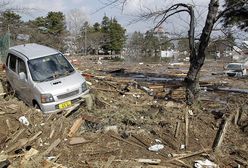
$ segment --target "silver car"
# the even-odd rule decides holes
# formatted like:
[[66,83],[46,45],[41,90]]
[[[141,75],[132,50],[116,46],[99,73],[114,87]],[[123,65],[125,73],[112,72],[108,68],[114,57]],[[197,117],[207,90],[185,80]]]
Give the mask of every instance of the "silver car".
[[7,82],[10,87],[14,90],[17,96],[21,99],[27,104],[31,106],[35,106],[40,108],[43,112],[47,113],[52,112],[57,112],[77,105],[83,100],[83,96],[89,93],[89,89],[87,88],[86,81],[79,72],[78,73],[65,57],[64,57],[62,53],[52,48],[47,47],[42,45],[34,44],[26,44],[12,47],[9,50],[6,62],[6,72]]
[[246,69],[246,68],[243,63],[228,63],[230,64],[226,65],[225,69],[226,69],[225,73],[229,76],[231,77],[238,76],[245,76],[247,72]]

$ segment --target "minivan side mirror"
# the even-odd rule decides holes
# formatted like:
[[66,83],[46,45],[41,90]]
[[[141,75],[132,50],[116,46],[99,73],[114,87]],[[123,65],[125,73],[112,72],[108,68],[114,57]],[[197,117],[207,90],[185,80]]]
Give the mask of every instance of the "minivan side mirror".
[[20,72],[19,75],[20,80],[25,80],[26,78],[26,74],[24,72]]

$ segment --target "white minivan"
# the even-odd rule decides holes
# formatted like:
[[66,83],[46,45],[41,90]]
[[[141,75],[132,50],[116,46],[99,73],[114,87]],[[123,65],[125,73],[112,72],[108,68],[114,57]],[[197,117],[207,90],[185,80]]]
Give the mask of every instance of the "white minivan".
[[89,89],[87,88],[86,81],[79,72],[78,73],[61,52],[52,48],[45,46],[32,43],[33,44],[27,44],[15,46],[9,49],[8,54],[6,61],[6,73],[7,83],[11,89],[13,89],[18,97],[26,103],[26,104],[40,108],[43,112],[47,113],[52,112],[57,112],[65,109],[71,107],[78,105],[83,100],[83,96],[89,93]]

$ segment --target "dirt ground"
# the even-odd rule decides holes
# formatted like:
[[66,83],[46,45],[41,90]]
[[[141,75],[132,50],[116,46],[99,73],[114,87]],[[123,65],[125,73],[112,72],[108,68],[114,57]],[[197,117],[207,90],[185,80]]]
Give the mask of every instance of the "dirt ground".
[[[151,168],[172,167],[193,167],[196,160],[203,160],[207,159],[220,167],[248,167],[248,86],[247,77],[228,77],[222,74],[225,62],[207,60],[202,70],[200,80],[201,86],[200,101],[193,106],[186,106],[184,89],[182,82],[187,72],[188,64],[151,63],[117,62],[109,60],[103,60],[88,58],[76,58],[75,65],[87,80],[93,102],[93,106],[88,102],[81,103],[80,108],[68,115],[64,112],[57,114],[44,115],[38,110],[27,106],[21,101],[11,95],[2,97],[0,103],[0,161],[0,167],[71,167],[76,168],[80,167],[99,168],[136,168],[147,167]],[[18,121],[20,116],[25,116],[30,124],[26,126]],[[70,131],[75,122],[79,122],[78,130],[69,136]],[[148,148],[157,144],[163,145],[163,148],[157,151],[152,151]],[[72,144],[75,137],[79,139],[81,143]],[[150,159],[148,163],[144,163],[141,159]],[[2,72],[1,79],[4,80],[4,73]],[[221,135],[219,141],[216,135]],[[152,164],[151,161],[158,161]]]

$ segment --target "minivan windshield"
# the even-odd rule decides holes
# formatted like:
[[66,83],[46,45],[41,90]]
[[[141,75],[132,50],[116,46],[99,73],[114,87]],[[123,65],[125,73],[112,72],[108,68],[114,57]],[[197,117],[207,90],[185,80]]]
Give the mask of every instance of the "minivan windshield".
[[242,69],[242,65],[240,64],[228,64],[227,69],[236,70],[241,70]]
[[48,81],[59,78],[59,77],[66,76],[74,72],[74,69],[64,56],[60,53],[57,54],[48,56],[46,56],[30,60],[28,62],[29,69],[33,80],[39,82]]

